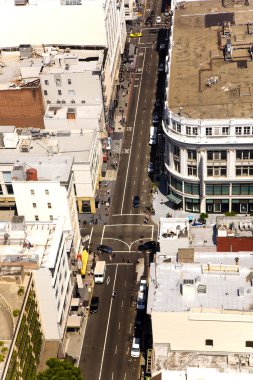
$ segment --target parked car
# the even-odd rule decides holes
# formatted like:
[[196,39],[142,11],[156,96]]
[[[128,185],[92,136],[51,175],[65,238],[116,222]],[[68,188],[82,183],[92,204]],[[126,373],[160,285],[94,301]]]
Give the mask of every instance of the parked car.
[[140,203],[140,199],[138,195],[135,195],[133,199],[133,206],[134,208],[138,208]]
[[159,121],[159,114],[157,111],[153,113],[153,123],[158,123]]
[[135,337],[134,337],[131,350],[131,357],[135,358],[139,358],[140,356],[140,339]]
[[161,20],[162,21],[160,16],[157,16],[156,18],[156,22],[157,24],[161,24]]
[[139,290],[138,292],[137,303],[137,310],[145,310],[146,304],[146,296],[145,292]]
[[112,248],[108,246],[104,245],[100,245],[97,247],[97,251],[104,253],[111,254],[112,252]]
[[130,37],[135,38],[142,37],[142,33],[138,32],[134,32],[136,33],[130,33]]
[[91,300],[90,307],[90,313],[93,313],[91,314],[97,313],[99,304],[99,297],[95,296],[93,296]]
[[163,72],[164,70],[164,63],[160,63],[158,70],[159,72]]
[[150,16],[153,17],[155,16],[155,11],[153,9],[150,13]]
[[165,43],[162,43],[159,45],[159,49],[160,51],[165,49]]
[[149,241],[145,243],[138,246],[138,250],[141,251],[149,250],[153,250],[155,249],[157,245],[156,241]]
[[148,165],[148,170],[147,168],[148,173],[152,174],[154,171],[154,167],[153,162],[149,162]]

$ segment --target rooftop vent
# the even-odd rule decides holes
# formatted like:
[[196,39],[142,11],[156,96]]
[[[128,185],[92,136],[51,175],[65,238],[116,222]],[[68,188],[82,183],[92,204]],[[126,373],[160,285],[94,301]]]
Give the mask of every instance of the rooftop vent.
[[30,150],[31,141],[26,139],[25,140],[21,140],[20,147],[20,151],[23,152],[29,152]]
[[200,284],[199,286],[198,284],[197,291],[198,293],[202,293],[202,294],[206,293],[206,285]]

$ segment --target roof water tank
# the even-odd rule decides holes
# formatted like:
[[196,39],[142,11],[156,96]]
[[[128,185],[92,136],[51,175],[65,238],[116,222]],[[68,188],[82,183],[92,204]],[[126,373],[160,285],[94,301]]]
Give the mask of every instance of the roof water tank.
[[51,53],[43,53],[42,56],[43,64],[46,65],[50,64],[50,59],[51,61],[50,54]]
[[26,170],[26,180],[29,181],[36,181],[38,180],[37,173],[37,169],[33,168],[30,168]]

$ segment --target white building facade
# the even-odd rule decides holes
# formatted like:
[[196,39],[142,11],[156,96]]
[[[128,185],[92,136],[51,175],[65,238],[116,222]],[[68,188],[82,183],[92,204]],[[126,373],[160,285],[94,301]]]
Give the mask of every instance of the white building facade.
[[[231,39],[237,42],[242,34],[247,46],[251,46],[252,39],[247,26],[250,21],[247,13],[249,8],[242,4],[242,20],[238,23],[224,19],[225,10],[236,15],[237,9],[233,1],[226,9],[219,1],[189,1],[178,3],[173,14],[168,56],[166,67],[167,82],[163,127],[166,139],[165,148],[165,168],[168,178],[168,199],[186,211],[213,213],[223,213],[231,210],[237,213],[251,213],[253,209],[253,153],[252,149],[253,123],[251,108],[252,100],[247,78],[251,76],[250,56],[249,49],[244,56],[241,43],[234,42],[232,48],[233,53],[230,57],[227,52]],[[210,14],[210,9],[217,6],[217,13],[222,19],[218,22],[214,15]],[[207,46],[204,41],[211,41]],[[197,30],[197,24],[202,26]],[[233,23],[233,28],[229,26]]]
[[69,157],[46,158],[42,159],[38,157],[31,160],[28,159],[13,166],[12,174],[12,184],[18,215],[23,215],[27,221],[43,221],[41,222],[52,221],[60,217],[64,217],[64,230],[68,232],[68,251],[73,250],[74,254],[79,251],[81,239],[74,192],[72,167],[73,163],[73,159]]

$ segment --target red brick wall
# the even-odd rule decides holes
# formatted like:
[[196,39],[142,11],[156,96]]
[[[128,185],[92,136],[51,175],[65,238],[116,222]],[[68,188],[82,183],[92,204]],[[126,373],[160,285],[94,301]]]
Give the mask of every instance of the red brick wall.
[[0,125],[7,125],[25,128],[29,127],[38,128],[44,128],[43,117],[44,112],[43,105],[42,97],[40,88],[24,88],[22,89],[18,89],[4,90],[0,91]]
[[236,237],[217,237],[217,252],[228,252],[249,251],[253,251],[253,238],[251,237],[240,237],[242,238]]

